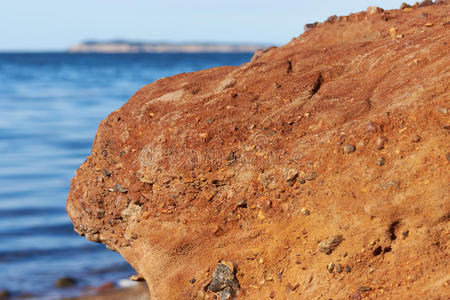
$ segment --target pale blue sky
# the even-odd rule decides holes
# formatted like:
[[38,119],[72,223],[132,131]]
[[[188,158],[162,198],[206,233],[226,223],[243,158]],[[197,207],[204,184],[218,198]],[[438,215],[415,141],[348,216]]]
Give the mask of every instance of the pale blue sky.
[[332,14],[343,15],[364,10],[369,6],[374,5],[386,8],[398,8],[404,0],[296,0],[259,0],[255,1],[235,0],[163,0],[159,1],[145,0],[0,0],[0,51],[25,50],[62,50],[83,40],[90,39],[106,40],[122,38],[134,40],[157,41],[215,41],[238,42],[258,42],[283,44],[302,33],[304,24],[324,20]]

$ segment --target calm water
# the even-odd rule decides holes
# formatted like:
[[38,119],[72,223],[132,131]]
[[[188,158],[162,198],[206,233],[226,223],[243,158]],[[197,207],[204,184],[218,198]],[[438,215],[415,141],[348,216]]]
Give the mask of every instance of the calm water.
[[[141,87],[159,78],[183,72],[187,72],[224,65],[239,65],[250,59],[251,54],[139,54],[127,55],[63,54],[52,53],[48,54],[0,54],[0,282],[0,290],[5,289],[17,295],[24,292],[34,294],[40,299],[58,299],[63,295],[78,293],[81,288],[128,277],[133,271],[118,254],[108,251],[102,245],[91,243],[76,235],[65,211],[65,202],[69,188],[70,179],[88,154],[99,122],[124,103]],[[64,275],[76,278],[80,282],[76,288],[67,290],[54,289],[54,282]]]

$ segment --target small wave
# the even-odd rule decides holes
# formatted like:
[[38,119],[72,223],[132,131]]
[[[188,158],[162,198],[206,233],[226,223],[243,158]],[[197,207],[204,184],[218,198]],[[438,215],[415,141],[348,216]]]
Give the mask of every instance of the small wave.
[[45,236],[49,235],[53,236],[74,234],[73,225],[69,223],[61,224],[49,225],[29,227],[21,229],[14,230],[9,230],[4,232],[0,232],[0,238],[11,237],[35,236]]
[[41,216],[48,215],[65,214],[65,209],[61,207],[37,207],[33,208],[22,208],[4,209],[0,209],[0,218],[13,218],[25,216],[34,216],[39,215],[37,216],[43,215]]
[[104,251],[104,248],[92,244],[78,247],[67,247],[48,249],[34,249],[20,250],[4,251],[0,251],[0,262],[10,262],[14,261],[23,260],[33,259],[37,257],[50,257],[54,258],[61,257],[69,257],[77,255],[89,254],[90,255],[95,252]]

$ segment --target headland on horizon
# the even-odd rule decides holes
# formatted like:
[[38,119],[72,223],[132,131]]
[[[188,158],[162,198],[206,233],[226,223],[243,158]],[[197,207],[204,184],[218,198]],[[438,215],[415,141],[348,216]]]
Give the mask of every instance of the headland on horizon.
[[269,44],[245,43],[199,43],[193,42],[181,43],[159,42],[135,42],[123,40],[117,40],[113,41],[86,41],[71,47],[68,50],[69,53],[243,53],[254,52],[259,49],[266,48],[272,45]]

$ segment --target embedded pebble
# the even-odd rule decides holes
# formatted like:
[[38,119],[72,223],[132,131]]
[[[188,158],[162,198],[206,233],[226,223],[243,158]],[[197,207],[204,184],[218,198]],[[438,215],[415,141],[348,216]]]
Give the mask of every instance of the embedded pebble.
[[366,13],[370,15],[378,13],[382,13],[384,10],[382,8],[375,6],[371,6],[367,8]]
[[337,273],[342,273],[343,269],[342,265],[341,264],[337,264],[335,269]]
[[128,191],[128,189],[122,187],[122,185],[118,183],[117,182],[114,186],[114,191],[117,191],[123,193],[127,193]]
[[344,146],[343,149],[344,153],[349,154],[355,152],[356,149],[354,145],[348,144]]
[[403,2],[400,7],[401,11],[402,10],[406,8],[411,8],[411,5],[407,4],[408,3]]
[[368,292],[372,290],[372,288],[367,286],[360,286],[358,289],[359,291],[364,292]]
[[429,6],[434,4],[432,0],[425,0],[421,2],[420,1],[419,7],[422,7]]
[[420,141],[421,140],[421,136],[420,136],[416,134],[412,137],[411,141],[416,143]]
[[222,292],[221,296],[231,294],[229,295],[233,296],[238,292],[239,288],[239,284],[235,276],[234,267],[233,263],[224,262],[220,262],[217,266],[213,273],[212,278],[211,284],[208,286],[208,290],[214,292]]
[[437,109],[439,113],[446,114],[448,113],[448,109],[443,107],[440,107]]
[[384,166],[386,162],[385,158],[383,157],[379,157],[377,160],[377,165],[380,166]]
[[343,240],[343,239],[342,235],[338,235],[331,237],[326,239],[326,240],[320,242],[317,249],[318,251],[326,254],[329,255],[336,249]]
[[386,141],[387,143],[387,138],[384,136],[379,136],[376,141],[376,147],[378,150],[382,150],[385,146]]
[[102,169],[102,173],[107,177],[110,177],[112,174],[110,171],[106,169]]
[[335,264],[334,263],[330,263],[327,265],[327,269],[329,273],[332,273],[335,267]]

